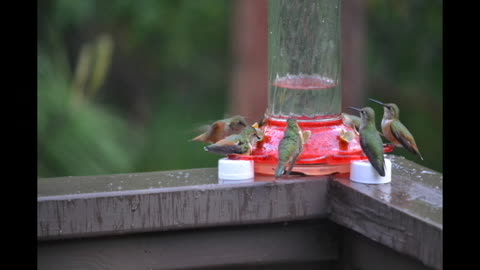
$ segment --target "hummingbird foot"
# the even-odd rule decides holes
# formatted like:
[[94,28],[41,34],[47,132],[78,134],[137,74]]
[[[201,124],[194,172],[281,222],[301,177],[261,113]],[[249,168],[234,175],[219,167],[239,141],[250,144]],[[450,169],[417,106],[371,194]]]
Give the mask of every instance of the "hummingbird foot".
[[307,176],[308,175],[302,172],[295,171],[291,171],[289,175],[303,176]]

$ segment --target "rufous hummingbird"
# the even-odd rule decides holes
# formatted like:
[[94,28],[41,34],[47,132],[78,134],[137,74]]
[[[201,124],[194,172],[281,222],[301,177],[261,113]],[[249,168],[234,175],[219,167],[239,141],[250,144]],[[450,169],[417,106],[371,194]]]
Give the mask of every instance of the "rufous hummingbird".
[[[311,135],[311,131],[302,131],[295,118],[289,118],[287,121],[287,126],[284,132],[284,136],[279,143],[278,150],[278,157],[279,161],[275,173],[275,178],[278,178],[284,174],[289,175],[297,160],[303,150],[303,146],[310,137]],[[284,170],[288,164],[289,166],[287,171]]]
[[385,176],[385,169],[384,152],[383,143],[378,131],[375,125],[375,114],[373,108],[367,107],[360,109],[352,107],[348,108],[358,111],[360,114],[361,122],[359,130],[360,136],[360,144],[363,151],[367,155],[368,159],[380,176]]
[[240,154],[250,155],[253,149],[257,142],[263,140],[264,136],[263,131],[258,128],[258,124],[256,122],[254,125],[245,127],[240,134],[233,134],[208,146],[204,147],[206,151],[221,155]]
[[401,122],[399,119],[399,109],[397,105],[393,103],[384,103],[370,98],[368,99],[383,106],[384,112],[381,124],[383,135],[394,145],[398,147],[402,147],[415,154],[419,156],[423,160],[421,153],[419,151],[416,143],[413,136],[405,126]]
[[191,141],[198,141],[210,143],[215,143],[233,134],[237,134],[241,132],[248,124],[243,116],[236,115],[232,117],[216,121],[208,127],[206,131],[198,136],[192,139]]

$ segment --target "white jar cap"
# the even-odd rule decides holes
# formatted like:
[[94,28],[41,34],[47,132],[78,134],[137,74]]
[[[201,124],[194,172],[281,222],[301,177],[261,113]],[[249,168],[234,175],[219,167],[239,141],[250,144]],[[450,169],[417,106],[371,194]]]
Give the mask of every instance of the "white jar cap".
[[239,182],[237,181],[245,182],[245,180],[250,180],[252,183],[254,180],[254,162],[251,160],[231,160],[227,158],[219,159],[218,166],[218,177],[221,183],[225,183],[226,181]]
[[385,177],[380,176],[368,160],[364,160],[354,161],[351,163],[350,174],[350,179],[355,182],[367,184],[380,184],[387,183],[391,182],[391,162],[389,159],[385,159]]

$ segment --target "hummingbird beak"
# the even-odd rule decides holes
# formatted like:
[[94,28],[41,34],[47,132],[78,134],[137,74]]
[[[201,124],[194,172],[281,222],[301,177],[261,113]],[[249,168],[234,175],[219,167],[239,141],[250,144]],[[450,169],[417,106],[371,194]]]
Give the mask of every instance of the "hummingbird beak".
[[369,98],[369,100],[370,100],[383,106],[385,106],[385,104],[379,101]]
[[347,108],[352,109],[359,112],[362,110],[354,107],[349,107]]

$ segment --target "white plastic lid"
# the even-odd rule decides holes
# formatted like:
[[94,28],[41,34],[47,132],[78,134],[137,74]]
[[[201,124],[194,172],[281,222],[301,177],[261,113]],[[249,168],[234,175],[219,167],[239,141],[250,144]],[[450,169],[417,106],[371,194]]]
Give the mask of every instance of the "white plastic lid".
[[389,159],[385,159],[385,177],[380,176],[368,160],[353,161],[351,164],[350,173],[350,179],[355,182],[367,184],[380,184],[387,183],[391,182],[391,162]]
[[231,160],[227,158],[219,159],[218,166],[218,177],[221,183],[225,183],[225,181],[240,181],[245,182],[245,180],[249,180],[254,181],[254,162],[251,160]]

